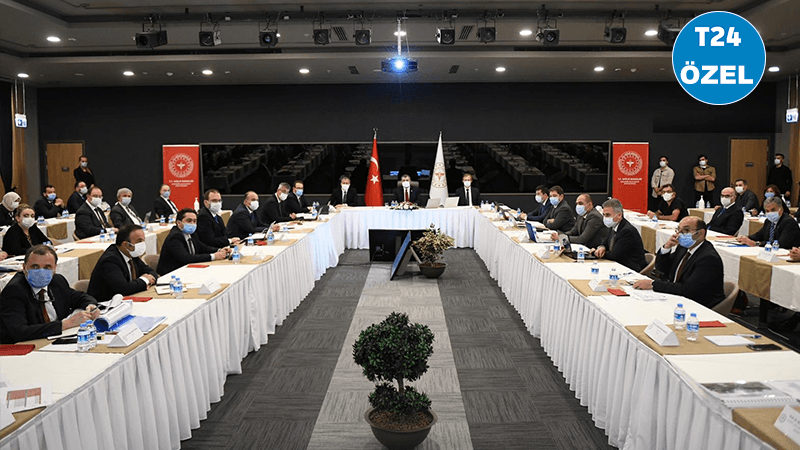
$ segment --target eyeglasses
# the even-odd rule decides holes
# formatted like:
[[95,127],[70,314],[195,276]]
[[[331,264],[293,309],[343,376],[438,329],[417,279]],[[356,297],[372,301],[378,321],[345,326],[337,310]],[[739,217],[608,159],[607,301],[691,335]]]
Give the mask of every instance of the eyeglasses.
[[690,229],[678,229],[677,231],[682,234],[691,233],[693,234],[697,232],[699,230],[695,229],[694,230]]

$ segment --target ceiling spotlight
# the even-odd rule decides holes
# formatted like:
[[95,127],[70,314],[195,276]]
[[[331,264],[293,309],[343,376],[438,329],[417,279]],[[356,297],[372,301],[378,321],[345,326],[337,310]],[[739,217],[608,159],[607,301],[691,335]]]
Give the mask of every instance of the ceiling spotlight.
[[456,38],[456,30],[453,28],[438,28],[436,35],[438,43],[442,45],[454,45]]
[[308,74],[310,72],[309,69],[305,68],[301,68],[300,70],[299,68],[299,73],[304,74]]
[[160,30],[158,31],[152,31],[140,33],[136,33],[135,41],[138,48],[153,48],[168,44],[167,43],[167,34],[166,30]]
[[371,30],[367,29],[359,29],[361,30],[356,30],[354,36],[355,44],[360,46],[363,45],[369,45],[371,42]]
[[29,75],[26,73],[18,73],[17,76],[18,78],[22,78],[24,79],[29,78]]
[[124,71],[123,74],[125,76],[129,76],[127,77],[134,76],[134,72],[130,71]]
[[484,43],[495,42],[496,40],[496,27],[480,27],[477,31],[477,36],[480,42]]
[[773,66],[769,67],[768,71],[773,73],[778,72],[779,72],[780,68],[777,66]]
[[54,43],[57,43],[61,41],[61,40],[59,37],[55,36],[48,36],[47,39],[47,41]]
[[393,58],[389,58],[382,61],[381,66],[382,72],[400,74],[415,72],[418,70],[418,61],[404,57],[398,56]]
[[595,73],[596,72],[600,72],[604,71],[604,67],[600,66],[598,66],[594,68]]
[[644,34],[649,37],[657,36],[658,35],[658,31],[654,29],[648,29]]
[[407,35],[406,31],[397,31],[393,33],[395,36],[404,37]]
[[205,47],[211,47],[221,45],[220,30],[215,30],[211,31],[199,31],[199,42],[200,46]]
[[213,73],[213,71],[209,69],[206,69],[202,71],[202,74],[207,75],[212,75]]
[[604,39],[608,42],[612,44],[620,44],[625,43],[627,31],[625,27],[612,27],[606,26],[604,32]]
[[261,31],[259,34],[259,42],[261,47],[275,47],[278,43],[280,35],[275,31]]
[[502,67],[498,67],[494,70],[496,70],[496,72],[505,72],[506,70],[506,68],[501,66]]
[[528,29],[524,29],[519,32],[519,34],[522,36],[526,36],[524,37],[530,36],[533,34],[532,30]]
[[541,42],[544,46],[555,46],[559,44],[560,38],[560,30],[553,28],[544,28],[538,30],[536,36],[537,41]]
[[313,32],[314,43],[317,45],[327,45],[330,41],[330,29],[314,29]]
[[671,24],[664,22],[660,22],[657,34],[659,40],[669,46],[673,46],[677,37],[681,30],[681,28],[675,24]]

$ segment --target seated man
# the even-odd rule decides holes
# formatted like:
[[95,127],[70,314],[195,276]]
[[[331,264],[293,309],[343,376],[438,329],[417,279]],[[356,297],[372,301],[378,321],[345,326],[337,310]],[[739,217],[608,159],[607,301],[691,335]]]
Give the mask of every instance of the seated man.
[[145,233],[139,225],[128,224],[121,227],[116,238],[116,245],[110,245],[104,252],[97,262],[92,272],[87,293],[99,301],[107,301],[117,294],[128,296],[145,290],[150,286],[154,285],[159,275],[139,258],[146,252]]
[[395,188],[393,192],[393,201],[397,201],[399,203],[417,203],[419,194],[419,190],[411,187],[411,177],[407,174],[401,175],[401,186]]
[[160,218],[164,217],[166,221],[171,215],[176,215],[178,212],[178,207],[169,199],[171,192],[171,187],[165,184],[160,187],[159,196],[154,202],[151,220],[154,222],[159,222]]
[[343,204],[347,206],[358,206],[358,200],[357,193],[354,187],[351,186],[351,182],[349,177],[344,175],[340,177],[340,187],[333,191],[328,201],[328,204],[336,206]]
[[252,191],[248,191],[245,195],[243,203],[238,206],[229,219],[227,227],[227,233],[229,237],[235,237],[241,239],[245,239],[251,234],[261,231],[270,225],[269,223],[265,224],[260,221],[256,213],[259,207],[258,195]]
[[787,249],[800,246],[800,228],[795,220],[790,216],[788,212],[784,212],[784,203],[779,197],[769,197],[763,202],[767,220],[759,231],[749,236],[740,236],[736,239],[741,243],[750,246],[765,246],[765,244],[770,244],[774,241],[778,241],[780,248]]
[[169,233],[162,246],[157,271],[159,275],[167,274],[188,264],[205,262],[225,259],[230,252],[230,248],[220,249],[206,245],[198,239],[193,239],[193,235],[196,230],[197,216],[193,209],[181,209],[176,216],[176,225]]
[[298,214],[303,213],[309,213],[311,208],[303,195],[304,183],[300,179],[293,182],[293,188],[286,201],[286,212]]
[[656,212],[648,211],[647,214],[650,218],[656,217],[660,220],[665,220],[678,222],[688,215],[688,211],[685,205],[681,199],[677,197],[673,187],[671,184],[667,184],[661,187],[662,195],[661,194],[662,199],[659,201]]
[[80,207],[86,200],[86,196],[88,193],[88,189],[86,185],[83,181],[75,182],[75,190],[70,196],[67,202],[67,209],[70,214],[75,214]]
[[637,289],[651,289],[657,292],[670,293],[688,298],[709,308],[713,308],[717,304],[725,299],[722,260],[712,244],[706,240],[706,224],[701,218],[688,216],[679,223],[677,233],[673,234],[657,254],[656,268],[664,274],[662,280],[638,280],[633,287]]
[[36,217],[44,217],[45,219],[54,218],[61,215],[62,211],[65,209],[63,200],[61,198],[57,198],[56,194],[55,187],[51,185],[47,185],[42,197],[37,200],[34,204],[34,210]]
[[52,248],[42,245],[36,245],[26,252],[22,272],[17,273],[0,293],[0,343],[9,344],[57,335],[68,329],[76,327],[87,320],[95,320],[101,313],[96,307],[96,300],[87,294],[71,289],[64,277],[56,272],[58,257]]
[[222,202],[221,195],[217,189],[208,189],[204,195],[204,205],[198,213],[196,235],[199,240],[206,245],[212,247],[221,248],[238,244],[240,238],[228,238],[226,227],[220,213],[222,209]]
[[535,200],[536,204],[535,209],[530,212],[522,214],[522,218],[525,220],[543,223],[549,212],[553,207],[550,203],[549,198],[549,189],[545,186],[541,185],[536,188]]
[[722,190],[720,199],[721,205],[715,212],[708,226],[709,230],[731,236],[736,236],[742,225],[744,218],[744,214],[735,201],[737,197],[734,188],[727,187]]
[[6,232],[2,245],[3,251],[11,255],[18,256],[26,254],[27,250],[35,245],[45,244],[49,240],[39,228],[32,208],[26,204],[22,204],[16,209],[15,214],[16,218],[15,223]]
[[279,185],[274,195],[268,197],[264,204],[258,209],[257,214],[260,222],[268,224],[279,222],[287,222],[293,220],[297,217],[295,213],[287,213],[285,209],[286,206],[285,201],[288,197],[290,187],[288,183],[282,181]]
[[735,186],[734,186],[737,196],[737,208],[741,210],[749,212],[749,211],[758,210],[759,206],[759,201],[755,193],[749,190],[748,185],[746,180],[740,178],[735,181]]
[[480,206],[481,202],[480,194],[480,190],[472,184],[474,180],[474,175],[468,172],[463,174],[462,179],[463,186],[456,189],[455,193],[459,198],[458,206]]
[[559,186],[552,186],[549,192],[549,202],[553,207],[548,213],[543,223],[549,230],[564,232],[571,230],[576,221],[571,209],[568,204],[564,199],[564,190]]
[[112,229],[116,231],[116,228],[112,228],[100,206],[103,201],[103,195],[102,191],[99,187],[95,186],[90,190],[88,200],[78,209],[75,219],[75,235],[80,239],[101,234],[103,232]]
[[132,192],[130,189],[123,187],[118,190],[117,195],[117,203],[111,208],[110,217],[112,224],[116,227],[121,228],[122,226],[131,224],[140,226],[143,221],[131,203],[132,197]]
[[15,192],[8,192],[3,197],[2,204],[0,204],[0,226],[11,226],[15,221],[15,210],[20,206],[21,197]]
[[610,230],[603,243],[593,253],[598,257],[615,261],[637,272],[641,271],[647,264],[642,239],[636,228],[623,217],[623,206],[619,200],[611,198],[603,203],[603,223]]
[[[576,200],[576,205],[575,209],[578,216],[575,225],[568,231],[564,233],[569,239],[570,243],[584,245],[590,248],[596,248],[603,242],[608,232],[608,228],[603,225],[603,217],[601,213],[595,209],[590,194],[580,194]],[[553,231],[552,236],[553,240],[557,239],[558,233]]]

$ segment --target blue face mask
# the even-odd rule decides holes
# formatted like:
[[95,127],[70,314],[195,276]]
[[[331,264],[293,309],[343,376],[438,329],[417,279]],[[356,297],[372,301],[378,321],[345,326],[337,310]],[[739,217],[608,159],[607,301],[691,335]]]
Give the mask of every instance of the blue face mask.
[[296,190],[295,193],[298,198],[302,196],[303,194],[303,190]]
[[162,195],[163,198],[165,199],[169,199],[170,195],[170,191],[165,191]]
[[767,192],[763,195],[765,195],[765,198],[771,198],[775,196],[776,195],[772,192]]
[[678,237],[678,243],[683,247],[687,248],[691,248],[696,243],[696,239],[693,239],[693,237],[694,233],[681,233]]
[[614,217],[605,217],[604,215],[603,221],[604,225],[609,228],[613,228],[616,224],[616,223],[613,218]]
[[53,276],[53,271],[49,269],[29,269],[26,274],[26,278],[31,287],[35,289],[40,289],[44,288],[48,286],[52,280]]
[[54,201],[56,198],[56,194],[54,193],[52,193],[47,195],[47,199],[50,201]]
[[580,216],[584,215],[586,211],[586,209],[584,205],[575,205],[576,213]]
[[557,197],[550,197],[549,200],[552,206],[557,206],[559,202],[559,198]]
[[183,232],[190,235],[194,233],[196,230],[197,225],[195,224],[184,224],[183,228]]
[[774,224],[777,224],[780,218],[780,213],[776,211],[772,212],[767,212],[765,215],[767,220],[768,220]]

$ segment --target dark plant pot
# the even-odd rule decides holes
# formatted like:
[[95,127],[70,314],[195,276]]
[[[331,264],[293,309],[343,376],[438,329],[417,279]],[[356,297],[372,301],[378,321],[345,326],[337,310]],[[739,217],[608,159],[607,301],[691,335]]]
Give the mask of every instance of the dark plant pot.
[[436,263],[430,264],[424,263],[419,265],[420,272],[427,278],[437,278],[442,275],[445,270],[447,264],[441,263]]
[[371,414],[375,408],[371,408],[365,412],[365,419],[370,426],[374,435],[379,442],[390,450],[409,450],[413,449],[423,442],[427,437],[432,426],[437,422],[438,418],[436,414],[431,409],[426,412],[432,419],[430,424],[425,427],[412,431],[398,431],[380,427],[374,424],[370,418]]

